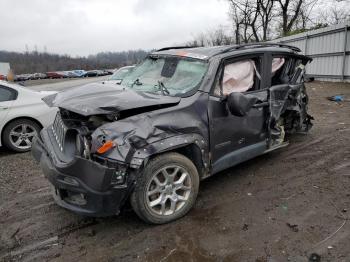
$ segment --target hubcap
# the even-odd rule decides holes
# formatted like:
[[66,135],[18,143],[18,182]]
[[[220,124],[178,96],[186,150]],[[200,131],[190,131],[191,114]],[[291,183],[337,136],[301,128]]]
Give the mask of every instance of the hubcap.
[[172,165],[163,168],[156,172],[150,181],[148,185],[146,193],[147,205],[150,210],[154,213],[158,215],[165,215],[163,216],[171,215],[179,211],[185,205],[188,200],[191,193],[192,187],[192,182],[190,177],[187,171],[182,167],[176,165]]
[[30,125],[26,124],[22,124],[14,127],[10,132],[9,139],[11,144],[15,147],[19,149],[30,149],[32,145],[32,141],[35,136],[37,136],[37,132],[36,132],[35,128]]

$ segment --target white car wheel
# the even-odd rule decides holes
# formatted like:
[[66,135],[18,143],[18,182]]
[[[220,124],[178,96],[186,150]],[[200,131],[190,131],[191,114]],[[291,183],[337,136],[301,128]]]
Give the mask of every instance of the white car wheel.
[[25,152],[30,150],[31,148],[34,137],[38,136],[39,132],[40,132],[40,128],[36,122],[26,119],[19,119],[9,123],[6,127],[3,134],[3,142],[5,146],[14,151],[19,152]]

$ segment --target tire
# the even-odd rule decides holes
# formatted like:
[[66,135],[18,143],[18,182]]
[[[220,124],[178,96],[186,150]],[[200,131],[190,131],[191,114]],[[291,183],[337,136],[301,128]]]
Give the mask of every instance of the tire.
[[141,219],[150,224],[164,224],[178,219],[187,214],[194,204],[198,193],[199,183],[199,177],[198,172],[194,164],[186,157],[177,153],[165,153],[150,160],[140,175],[130,199],[131,204],[135,212]]
[[[32,141],[34,137],[38,135],[41,129],[39,125],[35,122],[31,120],[25,119],[18,119],[11,122],[5,127],[2,138],[3,144],[9,149],[16,152],[26,152],[31,150]],[[18,144],[16,144],[20,140],[22,141]]]

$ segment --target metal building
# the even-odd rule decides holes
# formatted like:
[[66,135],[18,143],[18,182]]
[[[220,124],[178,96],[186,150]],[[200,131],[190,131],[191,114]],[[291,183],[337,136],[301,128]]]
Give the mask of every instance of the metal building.
[[6,75],[8,74],[10,69],[10,65],[9,63],[1,62],[0,63],[0,75]]
[[306,76],[313,77],[318,80],[329,81],[350,81],[350,20],[346,23],[311,31],[287,37],[280,38],[273,41],[274,42],[282,43],[299,47],[305,55],[307,55],[313,58],[313,62],[306,67]]

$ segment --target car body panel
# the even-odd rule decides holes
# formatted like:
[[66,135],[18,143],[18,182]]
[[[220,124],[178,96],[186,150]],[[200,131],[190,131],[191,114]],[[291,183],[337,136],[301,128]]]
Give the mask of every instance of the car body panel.
[[[2,137],[3,128],[7,125],[6,124],[15,119],[22,118],[30,118],[35,120],[40,123],[41,126],[46,127],[52,123],[58,109],[55,107],[50,107],[45,104],[42,100],[43,97],[57,93],[54,91],[46,91],[38,92],[30,90],[14,84],[10,84],[6,82],[0,82],[0,86],[5,86],[12,89],[16,90],[18,93],[17,99],[12,101],[6,102],[0,102],[0,107],[4,107],[7,102],[7,109],[0,111],[0,117],[2,118],[0,122],[0,137]],[[1,112],[6,112],[6,114],[1,114]],[[1,139],[0,141],[0,147],[1,145]]]
[[105,114],[109,112],[115,112],[115,113],[126,110],[131,109],[143,108],[155,106],[170,105],[179,103],[180,99],[179,97],[165,97],[157,95],[151,93],[139,92],[130,89],[126,89],[121,86],[116,86],[112,84],[92,83],[79,87],[73,88],[64,92],[51,95],[45,98],[44,101],[51,106],[58,106],[82,115],[86,116],[94,114]]
[[[194,144],[198,144],[200,149],[208,152],[209,146],[209,137],[207,107],[208,99],[208,94],[199,92],[194,95],[196,99],[182,98],[180,103],[169,107],[140,114],[124,119],[104,125],[93,133],[92,136],[97,143],[92,145],[91,151],[93,151],[100,146],[98,142],[101,136],[106,136],[118,145],[118,150],[114,150],[106,153],[104,157],[127,163],[131,163],[136,166],[141,166],[144,160],[151,156],[165,151],[165,149],[175,148],[183,145]],[[203,161],[208,164],[208,155],[203,154]],[[169,122],[170,114],[174,114]]]

